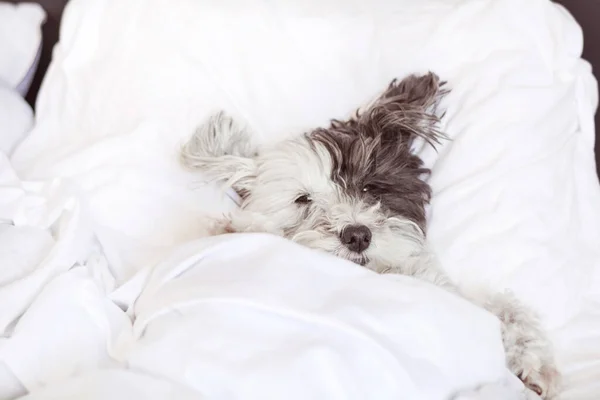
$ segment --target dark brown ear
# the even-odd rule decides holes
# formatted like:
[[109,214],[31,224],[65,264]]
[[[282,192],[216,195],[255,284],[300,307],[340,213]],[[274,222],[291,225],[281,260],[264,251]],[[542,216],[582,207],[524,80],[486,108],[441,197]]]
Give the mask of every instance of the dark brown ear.
[[384,106],[388,104],[394,104],[398,106],[406,105],[428,109],[432,107],[436,107],[439,101],[448,91],[443,88],[446,82],[442,82],[435,73],[429,72],[428,74],[420,76],[415,75],[411,75],[399,81],[396,79],[392,81],[388,87],[375,102],[374,106]]
[[332,128],[348,128],[367,136],[378,136],[385,142],[395,142],[410,146],[416,137],[421,137],[432,145],[438,144],[444,136],[438,129],[439,117],[437,113],[437,107],[440,101],[449,91],[444,88],[445,82],[442,82],[436,74],[430,73],[421,76],[411,75],[399,81],[394,79],[385,91],[372,103],[356,113],[354,117],[347,121],[332,121]]

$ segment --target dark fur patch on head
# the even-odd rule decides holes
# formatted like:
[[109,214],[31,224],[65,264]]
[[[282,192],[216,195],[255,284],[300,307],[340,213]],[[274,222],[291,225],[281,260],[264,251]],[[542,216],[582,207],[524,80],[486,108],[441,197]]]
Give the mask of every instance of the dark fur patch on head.
[[318,129],[310,134],[310,138],[325,147],[333,160],[332,179],[342,187],[348,195],[372,203],[379,201],[391,215],[400,215],[413,221],[425,230],[425,207],[431,196],[431,188],[421,177],[430,172],[419,157],[411,153],[411,147],[415,137],[421,137],[433,146],[443,137],[437,129],[438,118],[435,114],[435,109],[440,98],[448,92],[442,89],[443,84],[434,73],[419,77],[412,75],[399,82],[393,81],[382,95],[364,112],[357,112],[355,116],[347,121],[333,120],[329,129]]

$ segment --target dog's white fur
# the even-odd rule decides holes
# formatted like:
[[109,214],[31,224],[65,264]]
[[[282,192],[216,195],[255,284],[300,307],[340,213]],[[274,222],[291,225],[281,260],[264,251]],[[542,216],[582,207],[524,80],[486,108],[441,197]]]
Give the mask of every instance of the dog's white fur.
[[[399,215],[391,215],[381,212],[379,204],[367,204],[345,194],[343,188],[331,180],[332,158],[321,144],[313,142],[306,136],[299,136],[259,150],[252,145],[250,133],[220,112],[201,126],[182,150],[181,160],[186,167],[203,171],[213,179],[224,182],[242,195],[243,200],[240,208],[224,219],[216,222],[212,234],[239,232],[266,232],[285,237],[311,248],[325,251],[358,263],[379,273],[397,273],[415,276],[466,297],[496,315],[502,321],[502,333],[508,367],[531,389],[539,393],[545,399],[555,398],[559,389],[559,374],[554,364],[550,343],[546,337],[535,314],[526,308],[511,293],[493,294],[486,292],[468,295],[453,284],[428,250],[424,233],[416,223]],[[358,254],[347,249],[340,241],[339,234],[347,225],[360,224],[367,226],[372,231],[372,243],[364,253]],[[310,206],[295,203],[298,196],[310,192],[311,200]]]

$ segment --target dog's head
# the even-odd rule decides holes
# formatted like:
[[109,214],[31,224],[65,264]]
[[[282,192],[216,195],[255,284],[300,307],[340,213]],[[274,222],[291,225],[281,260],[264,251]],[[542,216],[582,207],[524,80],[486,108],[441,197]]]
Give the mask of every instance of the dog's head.
[[444,92],[437,76],[431,73],[422,77],[410,76],[399,82],[394,81],[376,101],[347,121],[334,120],[328,128],[317,129],[300,137],[293,138],[255,152],[249,144],[248,136],[221,115],[212,121],[208,128],[200,131],[184,149],[183,160],[186,165],[202,169],[217,179],[227,181],[241,195],[243,212],[269,222],[270,230],[312,248],[320,249],[380,271],[422,248],[425,228],[425,207],[431,196],[430,186],[422,179],[428,172],[420,158],[410,151],[414,141],[418,136],[433,145],[440,140],[435,109]]

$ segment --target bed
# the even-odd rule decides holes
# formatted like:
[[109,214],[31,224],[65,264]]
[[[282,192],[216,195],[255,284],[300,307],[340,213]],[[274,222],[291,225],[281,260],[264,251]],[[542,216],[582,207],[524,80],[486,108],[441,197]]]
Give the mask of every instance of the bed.
[[[311,398],[534,399],[505,369],[497,321],[485,312],[441,290],[406,277],[378,276],[362,268],[263,234],[202,238],[206,217],[218,215],[235,206],[218,187],[180,168],[176,150],[208,114],[221,107],[247,121],[266,144],[342,117],[377,93],[392,78],[433,69],[452,85],[442,126],[451,139],[437,150],[417,149],[432,172],[433,199],[429,212],[429,239],[448,273],[459,283],[511,290],[540,315],[553,340],[565,381],[564,399],[596,399],[600,389],[600,209],[600,194],[594,152],[597,85],[589,63],[581,59],[584,41],[581,30],[567,10],[548,1],[481,0],[343,2],[339,0],[273,2],[261,1],[72,0],[64,11],[58,36],[58,24],[65,2],[41,2],[48,12],[40,68],[27,99],[35,99],[36,125],[16,149],[2,158],[0,216],[4,263],[11,266],[0,275],[0,398],[57,398]],[[584,56],[595,61],[594,43],[586,42]],[[582,2],[564,3],[577,16],[581,9]]]

